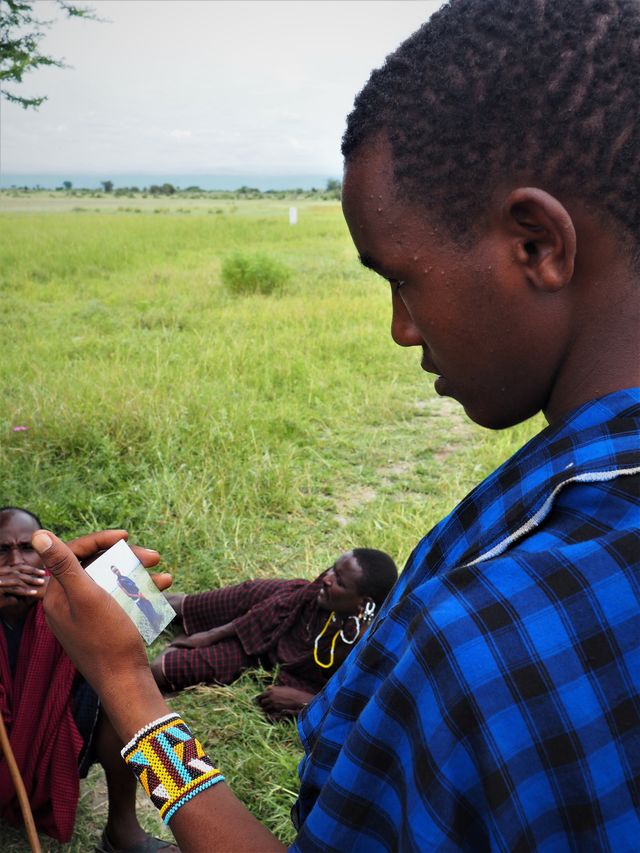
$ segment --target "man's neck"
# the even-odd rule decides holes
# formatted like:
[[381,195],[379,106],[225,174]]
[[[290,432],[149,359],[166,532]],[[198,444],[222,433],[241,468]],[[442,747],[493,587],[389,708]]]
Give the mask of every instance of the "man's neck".
[[30,610],[37,602],[30,600],[29,601],[16,603],[0,609],[0,618],[5,625],[11,629],[15,627],[24,621]]

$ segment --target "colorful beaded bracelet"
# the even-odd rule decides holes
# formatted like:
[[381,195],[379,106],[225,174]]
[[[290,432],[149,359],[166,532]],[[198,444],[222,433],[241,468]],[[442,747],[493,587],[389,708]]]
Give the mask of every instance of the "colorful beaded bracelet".
[[214,767],[201,745],[178,714],[170,713],[144,726],[121,751],[122,757],[137,777],[153,804],[158,808],[165,823],[169,822],[178,809],[198,793],[225,779],[220,770]]

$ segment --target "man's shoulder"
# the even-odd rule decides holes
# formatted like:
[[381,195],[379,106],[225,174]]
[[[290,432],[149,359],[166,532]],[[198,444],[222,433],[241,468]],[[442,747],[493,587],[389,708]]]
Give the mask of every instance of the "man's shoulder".
[[521,587],[531,590],[540,586],[550,574],[584,572],[595,581],[615,550],[615,565],[623,570],[640,562],[640,473],[629,476],[599,481],[573,482],[557,495],[552,507],[539,523],[532,523],[528,531],[494,555],[466,564],[450,566],[433,576],[426,567],[424,582],[419,581],[420,567],[416,566],[410,595],[416,601],[424,600],[430,610],[447,607],[451,598],[463,598],[472,601],[501,594],[511,596]]

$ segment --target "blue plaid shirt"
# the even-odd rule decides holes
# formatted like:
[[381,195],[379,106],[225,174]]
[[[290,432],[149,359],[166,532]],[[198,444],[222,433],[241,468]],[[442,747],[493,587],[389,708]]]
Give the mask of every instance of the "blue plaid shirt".
[[306,754],[300,765],[301,790],[292,814],[299,830],[291,850],[345,852],[448,850],[633,851],[640,849],[640,579],[639,575],[640,389],[617,392],[589,403],[537,436],[472,492],[418,546],[368,634],[301,717],[300,732]]

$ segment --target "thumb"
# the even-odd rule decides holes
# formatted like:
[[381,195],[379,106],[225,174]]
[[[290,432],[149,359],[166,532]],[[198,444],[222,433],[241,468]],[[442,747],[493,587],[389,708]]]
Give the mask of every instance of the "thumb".
[[84,571],[71,549],[50,531],[38,530],[32,535],[32,545],[40,556],[46,569],[64,586],[73,579],[84,575]]

